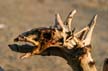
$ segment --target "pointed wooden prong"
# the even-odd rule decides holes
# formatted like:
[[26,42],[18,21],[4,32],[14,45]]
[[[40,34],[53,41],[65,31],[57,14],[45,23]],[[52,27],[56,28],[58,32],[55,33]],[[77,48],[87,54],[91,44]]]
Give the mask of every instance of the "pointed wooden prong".
[[79,35],[83,32],[89,30],[89,29],[90,28],[86,27],[84,28],[78,32],[75,33],[74,36],[78,36]]
[[[79,36],[79,39],[84,40],[84,39],[86,36],[86,35],[88,32],[90,28],[93,24],[91,22],[93,22],[93,19],[95,21],[97,17],[96,15],[92,20],[90,23],[91,24],[87,24],[89,25],[87,26],[78,32],[77,32],[73,35],[78,36]],[[94,25],[95,25],[95,24],[94,23]]]
[[59,23],[58,25],[57,15],[56,13],[55,18],[55,23],[53,27],[56,28],[60,27]]
[[82,41],[83,41],[86,34],[87,34],[88,30],[83,31],[81,34],[80,34],[78,38]]
[[[97,15],[95,15],[89,25],[80,31],[75,34],[74,35],[74,39],[78,45],[78,46],[83,47],[90,44],[91,43],[91,39],[93,31],[94,28],[96,23]],[[87,32],[88,30],[88,32],[85,39],[83,40],[85,41],[81,41],[79,38],[75,37],[79,34],[80,34],[84,32]],[[82,34],[82,36],[83,36],[83,35]]]
[[90,23],[88,25],[89,28],[93,26],[91,25],[96,25],[96,21],[98,16],[97,13],[92,19]]
[[56,15],[56,21],[59,26],[64,30],[65,30],[65,27],[61,18],[58,12]]
[[85,35],[89,29],[90,28],[86,27],[84,28],[78,32],[77,31],[74,35],[80,39],[81,40],[83,40]]
[[91,42],[92,35],[94,28],[96,24],[96,20],[98,15],[95,15],[88,26],[89,28],[89,30],[86,36],[85,37],[83,42],[85,43],[85,46],[90,44]]
[[73,17],[76,13],[78,11],[74,10],[70,12],[66,19],[65,23],[67,26],[70,32],[72,29],[72,24],[71,23],[73,19]]

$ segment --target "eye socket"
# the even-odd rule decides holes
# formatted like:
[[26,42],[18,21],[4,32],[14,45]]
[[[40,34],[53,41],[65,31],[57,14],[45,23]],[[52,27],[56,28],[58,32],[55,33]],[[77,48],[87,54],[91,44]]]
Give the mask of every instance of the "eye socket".
[[46,32],[48,33],[43,33],[43,37],[46,39],[50,40],[52,36],[50,32]]
[[34,38],[35,42],[36,41],[40,40],[38,38]]

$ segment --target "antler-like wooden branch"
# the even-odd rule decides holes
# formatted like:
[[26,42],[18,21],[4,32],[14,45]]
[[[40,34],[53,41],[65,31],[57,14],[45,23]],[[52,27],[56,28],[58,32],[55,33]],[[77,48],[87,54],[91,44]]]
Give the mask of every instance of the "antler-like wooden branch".
[[85,45],[86,47],[86,45],[90,45],[92,36],[93,30],[96,24],[97,16],[96,14],[91,21],[90,24],[88,24],[87,28],[88,26],[89,30],[85,36],[84,40],[83,41]]
[[65,30],[65,27],[61,18],[58,12],[56,15],[56,20],[58,25],[59,24],[60,27],[64,30]]
[[72,31],[72,22],[73,18],[77,11],[76,10],[72,10],[74,11],[71,11],[67,17],[65,22],[63,23],[66,25],[67,25],[69,31]]
[[[76,10],[74,10],[70,12],[66,19],[64,23],[63,22],[61,19],[60,15],[58,13],[56,16],[56,20],[55,21],[56,25],[58,25],[62,28],[62,32],[58,32],[62,34],[58,34],[61,35],[63,38],[64,43],[63,44],[68,47],[73,47],[74,44],[75,46],[75,41],[71,40],[72,41],[68,41],[66,40],[67,36],[71,35],[69,36],[71,36],[73,32],[72,29],[72,25],[71,24],[74,14],[75,16]],[[56,30],[58,33],[57,29]],[[69,34],[66,33],[71,33]],[[76,37],[76,39],[77,39],[77,38]]]

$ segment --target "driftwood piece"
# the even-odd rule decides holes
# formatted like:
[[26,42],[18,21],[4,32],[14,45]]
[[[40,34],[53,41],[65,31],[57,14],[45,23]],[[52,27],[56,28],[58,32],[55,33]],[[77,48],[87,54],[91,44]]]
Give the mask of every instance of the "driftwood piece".
[[[28,51],[30,52],[25,52],[25,54],[20,57],[22,59],[27,58],[33,55],[41,55],[48,56],[50,55],[55,56],[59,56],[64,58],[72,68],[75,71],[97,71],[96,69],[94,60],[92,59],[91,52],[92,47],[91,44],[91,40],[93,31],[96,23],[97,15],[95,15],[89,24],[84,28],[78,32],[74,32],[75,30],[73,29],[72,31],[72,25],[71,23],[76,12],[76,10],[73,10],[73,11],[69,13],[68,17],[66,18],[65,22],[63,22],[59,14],[56,14],[55,22],[54,26],[48,28],[42,27],[44,28],[39,28],[33,29],[29,31],[25,32],[21,34],[16,38],[13,40],[17,42],[19,41],[32,43],[35,46],[29,46],[32,50]],[[20,48],[19,53],[21,49],[22,52],[22,50],[23,44],[22,46],[20,45],[16,45],[18,49],[19,48]],[[10,45],[10,46],[12,50],[12,45]],[[28,45],[24,46],[27,47],[28,47]]]
[[108,58],[106,58],[104,62],[103,69],[103,71],[108,71]]

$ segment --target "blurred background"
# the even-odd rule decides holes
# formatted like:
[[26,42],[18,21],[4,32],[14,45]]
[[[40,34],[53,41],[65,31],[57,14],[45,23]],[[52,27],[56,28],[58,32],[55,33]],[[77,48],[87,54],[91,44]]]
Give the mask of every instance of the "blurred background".
[[78,28],[76,29],[77,31],[81,29],[87,25],[95,14],[96,14],[100,15],[98,17],[96,26],[93,33],[92,43],[93,47],[93,51],[92,53],[93,57],[96,62],[96,65],[98,69],[98,71],[101,71],[102,69],[103,62],[106,57],[108,57],[108,0],[0,0],[0,67],[6,71],[72,71],[72,70],[68,65],[66,61],[62,58],[55,56],[42,56],[36,55],[38,56],[33,56],[30,58],[22,60],[18,59],[19,56],[23,54],[15,52],[14,52],[9,49],[8,45],[14,43],[13,40],[17,35],[23,32],[33,28],[45,26],[47,27],[48,26],[54,24],[55,13],[60,13],[61,16],[64,21],[69,12],[75,9],[77,10],[77,13],[74,18],[73,23],[74,23],[73,26],[74,27]]

